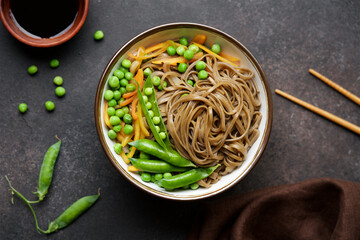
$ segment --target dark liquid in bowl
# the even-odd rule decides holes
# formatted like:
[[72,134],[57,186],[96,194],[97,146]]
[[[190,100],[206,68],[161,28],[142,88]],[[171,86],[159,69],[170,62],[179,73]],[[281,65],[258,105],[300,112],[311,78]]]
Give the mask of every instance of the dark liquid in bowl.
[[19,25],[21,30],[26,34],[35,36],[41,38],[48,38],[55,37],[66,30],[71,27],[76,17],[79,6],[79,0],[10,0],[10,9],[15,22]]

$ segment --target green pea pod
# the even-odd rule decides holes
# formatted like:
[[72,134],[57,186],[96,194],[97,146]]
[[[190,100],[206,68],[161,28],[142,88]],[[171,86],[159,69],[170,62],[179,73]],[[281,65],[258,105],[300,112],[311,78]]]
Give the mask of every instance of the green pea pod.
[[70,224],[74,221],[83,213],[88,209],[96,202],[100,195],[100,190],[99,190],[97,195],[92,195],[83,197],[79,199],[74,203],[59,216],[59,217],[49,224],[48,230],[43,233],[49,234],[58,230],[64,228]]
[[183,172],[189,169],[187,168],[174,166],[164,161],[158,160],[143,159],[135,158],[129,158],[129,159],[134,166],[140,170],[151,173],[157,173],[176,172]]
[[55,163],[59,153],[61,145],[61,140],[59,140],[59,141],[51,146],[47,151],[44,157],[41,168],[39,176],[38,188],[36,192],[33,193],[38,195],[39,201],[42,201],[47,193],[52,181]]
[[185,172],[168,178],[164,178],[158,181],[157,184],[167,189],[172,189],[181,187],[185,186],[189,184],[196,183],[196,182],[209,176],[213,173],[216,168],[220,166],[220,164],[217,165],[213,167],[193,169]]
[[173,150],[174,151],[167,151],[163,148],[157,143],[148,139],[139,139],[139,140],[127,143],[129,144],[129,145],[134,147],[141,151],[161,159],[175,166],[180,167],[195,167],[197,166],[190,161],[182,157],[180,154]]

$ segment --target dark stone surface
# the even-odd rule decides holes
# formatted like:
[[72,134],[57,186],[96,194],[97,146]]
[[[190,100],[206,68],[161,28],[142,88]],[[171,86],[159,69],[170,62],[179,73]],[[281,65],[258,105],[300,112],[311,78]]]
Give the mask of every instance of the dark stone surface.
[[[177,202],[158,199],[140,191],[121,177],[108,161],[99,143],[94,123],[93,110],[96,87],[102,71],[115,51],[130,38],[153,26],[169,22],[184,21],[203,23],[225,31],[239,40],[252,52],[264,69],[273,90],[278,88],[335,114],[360,126],[360,108],[309,74],[307,69],[314,68],[360,97],[360,76],[359,72],[360,54],[360,1],[272,1],[268,0],[256,1],[135,1],[97,0],[91,2],[87,20],[78,34],[68,43],[52,49],[37,49],[26,46],[14,39],[1,24],[0,29],[0,239],[183,239],[197,209],[205,202],[269,186],[294,182],[317,177],[329,177],[360,182],[360,137],[274,94],[274,122],[269,144],[259,163],[244,180],[228,191],[214,198],[195,202]],[[38,172],[46,149],[55,141],[55,133],[64,141],[56,167],[52,186],[46,200],[35,207],[41,228],[46,228],[48,221],[53,219],[79,197],[96,193],[98,187],[102,188],[102,197],[94,207],[68,228],[48,237],[42,236],[35,231],[34,222],[29,210],[19,199],[15,199],[15,205],[11,206],[8,188],[4,175],[8,175],[16,188],[26,196],[30,197],[37,184]],[[67,93],[63,99],[55,98],[52,80],[55,75],[62,75]],[[49,99],[55,101],[56,109],[53,113],[46,113],[43,103]],[[31,63],[39,66],[39,73],[32,77],[27,74],[26,69]],[[102,42],[93,41],[93,33],[100,28],[106,33]],[[28,112],[22,116],[17,110],[18,104],[24,101],[30,106]],[[47,65],[53,57],[60,59],[60,68],[51,70]]]

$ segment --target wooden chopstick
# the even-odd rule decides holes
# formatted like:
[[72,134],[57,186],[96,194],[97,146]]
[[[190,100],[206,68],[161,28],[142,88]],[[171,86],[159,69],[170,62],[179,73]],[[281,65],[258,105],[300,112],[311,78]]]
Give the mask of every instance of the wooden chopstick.
[[324,110],[314,106],[304,101],[284,92],[276,88],[275,93],[276,93],[281,96],[300,105],[323,117],[348,129],[360,135],[360,127],[345,120],[339,117]]
[[309,73],[310,73],[324,82],[348,98],[353,101],[357,104],[360,105],[360,98],[350,92],[339,85],[335,83],[329,79],[322,75],[316,71],[312,69],[309,69]]

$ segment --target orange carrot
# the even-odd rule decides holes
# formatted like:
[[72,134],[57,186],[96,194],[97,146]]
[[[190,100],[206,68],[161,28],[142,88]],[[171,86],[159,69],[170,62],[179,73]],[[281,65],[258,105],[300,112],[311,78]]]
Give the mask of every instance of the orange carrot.
[[236,67],[237,65],[234,63],[224,58],[213,52],[209,49],[202,45],[195,42],[193,44],[197,45],[198,47],[204,51],[213,55],[221,61],[228,63],[231,65]]
[[[138,118],[135,122],[134,133],[135,131],[134,141],[139,140],[140,134],[140,126]],[[132,147],[130,152],[127,155],[128,158],[134,157],[132,156],[135,154],[136,148],[134,147]]]
[[[143,70],[141,69],[140,68],[137,72],[137,73],[134,78],[135,80],[139,85],[140,89],[142,89],[143,83]],[[137,92],[137,90],[132,91],[134,92],[125,93],[122,97],[127,98],[134,96]]]
[[190,60],[190,64],[191,63],[198,60],[199,59],[203,56],[203,52],[199,52],[195,54],[194,54],[193,58]]
[[128,167],[128,171],[133,172],[142,171],[140,170],[133,165],[129,166]]
[[199,34],[195,36],[192,41],[193,42],[200,44],[204,44],[207,38],[206,35],[202,34]]
[[109,120],[109,116],[107,112],[108,106],[108,101],[105,101],[103,112],[104,121],[106,125],[110,128],[112,127]]
[[131,112],[132,117],[134,120],[138,119],[138,114],[136,112],[136,107],[138,102],[138,98],[136,95],[132,103]]
[[139,121],[141,132],[141,136],[145,136],[144,137],[140,137],[142,140],[146,135],[146,137],[149,136],[149,133],[144,124],[142,116],[142,110],[139,102],[138,104],[138,115]]
[[121,157],[126,164],[129,164],[130,162],[130,160],[129,160],[123,150],[120,154]]
[[[162,53],[166,51],[168,46],[173,45],[173,41],[168,40],[168,41],[165,42],[159,50],[151,54],[142,56],[141,57],[139,56],[135,56],[131,53],[129,51],[128,56],[136,60],[140,60],[152,58],[157,56]],[[145,48],[145,54],[147,50]]]
[[135,96],[133,96],[120,103],[120,107],[121,107],[125,106],[129,104],[134,100]]
[[220,52],[219,55],[229,60],[229,61],[236,62],[240,61],[240,59],[236,57],[234,57],[230,55],[226,54],[222,52]]
[[184,63],[188,61],[182,56],[179,57],[167,58],[160,60],[154,61],[151,63],[156,64],[168,63],[172,65],[177,65],[179,63]]

